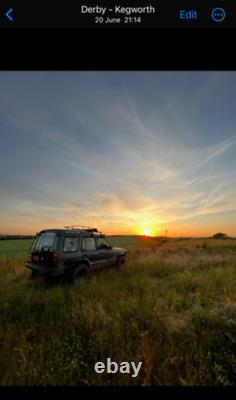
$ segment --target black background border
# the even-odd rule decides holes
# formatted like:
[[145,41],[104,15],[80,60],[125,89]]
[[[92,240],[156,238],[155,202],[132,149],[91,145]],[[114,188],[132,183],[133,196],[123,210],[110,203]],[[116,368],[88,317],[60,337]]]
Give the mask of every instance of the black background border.
[[190,69],[211,70],[235,70],[234,49],[235,30],[209,30],[114,30],[110,31],[104,30],[22,30],[0,30],[0,69],[7,70],[85,70],[147,70],[154,69],[186,70]]
[[12,400],[20,398],[24,398],[24,400],[31,400],[32,398],[36,400],[43,399],[65,398],[73,400],[76,399],[96,399],[111,400],[123,399],[152,400],[213,400],[220,399],[231,400],[235,399],[236,392],[235,387],[163,387],[165,386],[159,387],[154,386],[150,387],[139,387],[135,386],[125,387],[96,387],[92,386],[88,387],[55,387],[0,387],[0,395],[1,399]]
[[[1,30],[0,37],[0,70],[7,70],[234,70],[236,65],[234,58],[234,31],[228,30],[181,30],[175,31],[153,30],[122,30],[109,32],[105,31],[53,30],[34,31],[24,30]],[[0,387],[0,399],[15,399],[21,397],[25,399],[51,399],[55,397],[75,399],[100,398],[104,400],[125,398],[134,399],[150,399],[209,400],[218,398],[227,400],[236,398],[236,387],[134,387]]]

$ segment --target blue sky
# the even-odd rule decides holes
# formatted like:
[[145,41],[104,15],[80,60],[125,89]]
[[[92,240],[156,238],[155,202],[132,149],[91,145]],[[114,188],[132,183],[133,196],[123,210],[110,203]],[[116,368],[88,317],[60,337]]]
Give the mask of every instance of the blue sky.
[[108,233],[140,233],[147,227],[161,235],[167,228],[169,234],[197,236],[208,235],[220,230],[236,237],[236,72],[163,72],[159,71],[133,72],[82,72],[0,72],[0,233],[34,233],[40,229],[81,223],[97,226]]

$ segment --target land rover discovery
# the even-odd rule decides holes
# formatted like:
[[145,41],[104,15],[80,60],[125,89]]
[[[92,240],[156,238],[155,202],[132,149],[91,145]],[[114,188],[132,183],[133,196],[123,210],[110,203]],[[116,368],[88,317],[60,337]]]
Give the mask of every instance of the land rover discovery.
[[125,249],[111,246],[107,241],[104,235],[95,228],[77,227],[67,227],[63,229],[47,229],[38,233],[30,251],[31,255],[31,259],[25,263],[27,268],[31,269],[31,274],[32,278],[42,275],[49,276],[64,276],[74,282],[79,280],[83,277],[88,277],[91,270],[112,266],[120,267],[124,263],[127,252]]

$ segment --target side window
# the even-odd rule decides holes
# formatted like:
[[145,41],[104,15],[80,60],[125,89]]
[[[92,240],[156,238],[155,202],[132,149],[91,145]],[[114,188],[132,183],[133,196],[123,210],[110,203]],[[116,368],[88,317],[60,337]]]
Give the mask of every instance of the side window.
[[97,241],[97,249],[102,249],[107,248],[108,245],[105,239],[103,238],[98,238]]
[[74,252],[78,250],[78,244],[79,238],[77,237],[66,237],[64,240],[64,247],[63,251],[66,252]]
[[83,241],[82,246],[82,250],[85,251],[92,251],[96,250],[96,247],[95,238],[84,238]]

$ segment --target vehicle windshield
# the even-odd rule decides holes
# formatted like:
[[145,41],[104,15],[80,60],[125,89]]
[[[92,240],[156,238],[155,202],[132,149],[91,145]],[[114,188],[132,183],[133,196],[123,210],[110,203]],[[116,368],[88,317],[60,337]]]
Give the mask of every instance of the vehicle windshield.
[[38,251],[45,250],[45,251],[53,248],[55,240],[56,234],[55,232],[44,232],[38,236],[33,247],[33,251]]

